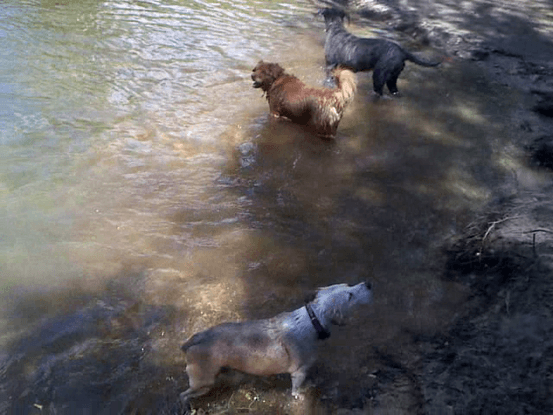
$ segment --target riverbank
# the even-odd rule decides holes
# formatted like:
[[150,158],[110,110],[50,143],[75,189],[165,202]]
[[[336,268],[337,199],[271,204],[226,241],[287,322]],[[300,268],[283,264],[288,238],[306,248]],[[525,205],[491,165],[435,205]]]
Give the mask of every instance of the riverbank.
[[435,2],[409,1],[408,7],[375,1],[360,1],[350,5],[361,16],[378,19],[426,44],[442,50],[454,59],[472,61],[499,85],[510,88],[522,98],[511,115],[509,129],[513,133],[515,149],[521,153],[521,166],[513,166],[513,175],[502,187],[503,196],[493,201],[465,231],[444,248],[448,258],[444,278],[469,286],[470,298],[446,333],[435,337],[415,339],[414,348],[419,350],[420,359],[397,363],[387,373],[388,377],[406,378],[411,387],[406,388],[399,382],[380,381],[373,394],[375,401],[372,409],[376,413],[389,413],[392,398],[402,397],[394,409],[407,413],[436,414],[518,414],[523,413],[544,414],[553,412],[553,324],[551,318],[553,310],[553,211],[551,170],[553,166],[553,68],[552,19],[547,2],[487,2],[474,1],[451,5]]

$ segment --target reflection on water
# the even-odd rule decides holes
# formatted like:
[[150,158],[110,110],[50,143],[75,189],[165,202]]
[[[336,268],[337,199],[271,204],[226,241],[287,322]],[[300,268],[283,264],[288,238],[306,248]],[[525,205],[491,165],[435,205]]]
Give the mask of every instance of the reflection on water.
[[[322,142],[296,126],[267,119],[267,101],[251,88],[249,73],[259,59],[279,62],[288,70],[315,86],[323,81],[322,25],[310,3],[160,1],[129,2],[88,0],[84,2],[10,1],[0,4],[0,131],[0,266],[3,307],[0,316],[0,413],[178,413],[177,395],[186,385],[184,358],[178,347],[188,335],[221,321],[268,316],[299,306],[306,290],[336,282],[374,281],[375,304],[357,327],[341,330],[346,346],[338,339],[330,341],[314,382],[328,400],[340,372],[340,401],[351,403],[365,396],[374,345],[400,350],[405,332],[430,333],[445,326],[466,294],[461,288],[441,280],[440,244],[465,226],[471,215],[492,196],[503,173],[497,154],[507,140],[500,122],[515,96],[491,100],[491,88],[483,76],[459,62],[435,70],[408,66],[399,84],[404,98],[370,103],[371,76],[359,73],[359,94],[343,119],[335,142]],[[263,396],[279,407],[288,383],[279,390],[266,385]]]

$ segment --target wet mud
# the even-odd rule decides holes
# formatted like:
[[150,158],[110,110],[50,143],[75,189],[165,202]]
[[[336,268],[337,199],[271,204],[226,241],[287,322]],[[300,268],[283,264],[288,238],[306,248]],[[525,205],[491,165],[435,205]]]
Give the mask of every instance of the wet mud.
[[[349,5],[362,16],[389,22],[392,27],[443,50],[450,56],[472,62],[486,72],[496,83],[518,92],[522,99],[513,112],[510,124],[525,167],[513,170],[513,176],[503,184],[502,195],[487,206],[455,240],[442,246],[447,257],[442,278],[465,285],[471,294],[451,326],[439,335],[427,337],[419,335],[413,336],[410,349],[394,355],[377,354],[385,364],[371,390],[371,403],[358,413],[483,414],[548,414],[553,412],[553,350],[551,317],[553,300],[553,203],[550,196],[553,189],[553,138],[550,133],[552,127],[553,57],[552,18],[543,12],[551,5],[546,2],[465,2],[466,10],[437,2],[409,1],[410,9],[402,9],[398,2],[354,1]],[[449,15],[457,18],[437,21]]]

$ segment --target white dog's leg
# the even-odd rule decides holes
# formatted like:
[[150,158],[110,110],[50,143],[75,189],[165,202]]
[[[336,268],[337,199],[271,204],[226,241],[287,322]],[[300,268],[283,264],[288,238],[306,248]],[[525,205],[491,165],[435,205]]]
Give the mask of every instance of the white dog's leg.
[[299,389],[302,385],[306,377],[307,373],[307,368],[303,367],[292,373],[291,372],[292,386],[292,396],[297,399],[302,397],[303,396],[299,393]]

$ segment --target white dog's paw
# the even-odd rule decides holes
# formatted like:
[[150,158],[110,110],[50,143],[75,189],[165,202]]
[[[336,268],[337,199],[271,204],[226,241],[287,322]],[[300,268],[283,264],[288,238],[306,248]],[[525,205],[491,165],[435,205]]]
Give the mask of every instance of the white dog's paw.
[[297,392],[293,392],[292,395],[293,398],[297,401],[301,402],[305,400],[305,395],[303,393]]
[[291,395],[295,398],[289,401],[287,413],[290,415],[304,415],[313,413],[313,409],[315,405],[313,401],[313,397],[309,390],[304,391],[304,393],[298,393]]

